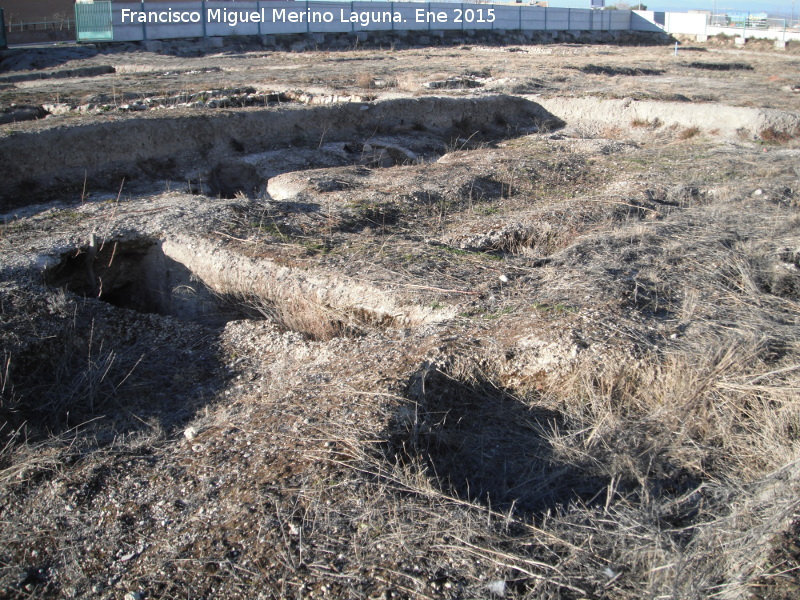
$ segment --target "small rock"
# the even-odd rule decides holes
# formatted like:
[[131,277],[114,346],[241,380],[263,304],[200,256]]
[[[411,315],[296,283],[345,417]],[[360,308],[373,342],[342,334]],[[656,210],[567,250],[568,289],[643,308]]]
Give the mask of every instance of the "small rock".
[[57,115],[66,114],[72,111],[72,106],[66,103],[50,103],[46,104],[43,104],[42,107],[45,111],[53,115]]
[[197,431],[194,427],[189,427],[184,431],[184,435],[187,440],[192,440],[196,437],[198,432]]
[[129,592],[124,595],[124,600],[141,600],[143,599],[143,595],[139,592]]
[[496,580],[489,582],[486,587],[488,592],[497,596],[503,597],[505,595],[506,583],[504,580]]

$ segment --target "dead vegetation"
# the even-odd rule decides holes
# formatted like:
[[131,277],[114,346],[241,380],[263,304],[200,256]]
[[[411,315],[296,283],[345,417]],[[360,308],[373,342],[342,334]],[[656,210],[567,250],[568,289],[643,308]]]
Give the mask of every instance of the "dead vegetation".
[[699,135],[701,131],[699,127],[694,126],[692,127],[688,127],[684,129],[677,135],[680,140],[688,140],[693,138]]
[[[627,120],[599,135],[539,122],[527,133],[506,125],[498,115],[497,132],[478,135],[467,118],[434,157],[416,161],[376,134],[340,141],[355,148],[352,165],[299,167],[283,200],[234,192],[228,199],[192,192],[136,193],[33,211],[3,224],[0,239],[8,279],[0,285],[0,516],[0,596],[119,598],[132,591],[144,598],[609,598],[789,598],[796,592],[800,438],[798,311],[800,295],[796,149],[776,132],[719,143],[698,128],[667,127],[656,119]],[[102,290],[87,281],[87,232],[98,230],[109,240],[92,263]],[[348,76],[364,88],[387,78],[380,65]],[[403,158],[357,164],[379,142]],[[142,302],[155,281],[173,293],[169,303]],[[193,309],[176,310],[176,290],[193,299]],[[163,249],[171,237],[182,238],[181,255]],[[492,70],[460,69],[471,78],[495,76]],[[431,136],[422,119],[411,135]],[[142,273],[147,253],[158,268]],[[33,265],[49,265],[45,279]]]
[[635,128],[643,128],[656,129],[662,126],[660,119],[656,118],[651,120],[638,118],[631,121],[631,126]]
[[762,141],[768,144],[786,144],[800,137],[800,131],[781,131],[777,130],[773,127],[769,127],[762,130],[759,135]]
[[[770,551],[769,530],[790,518],[797,507],[794,491],[765,495],[763,489],[787,474],[784,465],[794,463],[796,403],[778,381],[767,383],[752,371],[743,376],[759,349],[745,343],[697,364],[697,357],[687,353],[665,360],[650,356],[631,363],[599,366],[595,360],[576,365],[567,378],[548,381],[541,391],[519,396],[484,380],[485,370],[460,378],[438,369],[425,376],[425,394],[403,410],[393,426],[392,469],[384,478],[421,497],[432,497],[453,509],[462,504],[487,514],[491,528],[481,527],[481,533],[438,526],[437,535],[455,540],[447,549],[455,556],[475,556],[514,570],[502,583],[521,596],[542,597],[576,594],[631,598],[674,592],[682,597],[705,597],[708,593],[739,594],[751,576],[753,554]],[[794,415],[787,420],[773,418],[772,410],[780,405]],[[719,547],[729,548],[728,560],[720,560]],[[730,459],[734,448],[744,462]],[[375,473],[387,469],[372,462]]]

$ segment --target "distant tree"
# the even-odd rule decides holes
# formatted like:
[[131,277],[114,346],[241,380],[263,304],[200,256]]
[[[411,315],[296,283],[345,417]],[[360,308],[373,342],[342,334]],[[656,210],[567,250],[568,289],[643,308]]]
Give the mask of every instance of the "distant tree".
[[55,13],[51,16],[51,20],[55,22],[58,26],[59,30],[63,30],[64,28],[68,28],[70,19],[66,13]]

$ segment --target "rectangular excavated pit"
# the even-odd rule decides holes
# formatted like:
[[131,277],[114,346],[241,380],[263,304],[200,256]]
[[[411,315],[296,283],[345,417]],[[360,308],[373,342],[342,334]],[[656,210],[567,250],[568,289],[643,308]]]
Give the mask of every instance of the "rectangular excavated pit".
[[97,298],[113,305],[146,313],[172,316],[180,320],[197,322],[212,327],[222,326],[228,321],[242,317],[241,311],[236,311],[211,290],[188,267],[164,254],[161,242],[145,238],[126,241],[106,242],[93,252],[91,247],[79,249],[64,256],[62,261],[47,271],[46,278],[51,285],[66,289],[81,296]]
[[[351,289],[347,282],[333,282],[326,279],[300,281],[296,275],[285,269],[273,272],[269,264],[254,264],[234,254],[220,254],[217,249],[193,242],[177,243],[171,240],[137,239],[106,242],[95,249],[90,245],[64,254],[60,262],[46,271],[45,277],[49,284],[88,298],[95,298],[119,307],[195,322],[212,328],[221,327],[231,320],[250,319],[269,319],[282,330],[298,332],[310,339],[325,340],[336,337],[361,335],[369,331],[408,326],[424,322],[427,317],[412,306],[399,312],[391,301],[373,291],[375,305],[365,303],[366,291]],[[322,291],[332,291],[339,293],[335,298],[320,296]]]

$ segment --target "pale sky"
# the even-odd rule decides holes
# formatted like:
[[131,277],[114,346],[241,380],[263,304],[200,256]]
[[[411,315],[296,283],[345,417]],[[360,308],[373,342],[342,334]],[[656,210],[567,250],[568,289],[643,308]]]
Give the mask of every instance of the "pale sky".
[[[773,16],[789,19],[794,5],[794,19],[800,19],[800,0],[757,0],[641,0],[648,10],[681,12],[692,9],[701,10],[715,10],[719,13],[730,12],[760,13],[765,12]],[[550,0],[550,5],[555,7],[588,8],[591,0]],[[617,4],[623,1],[635,8],[639,0],[605,0],[606,6]],[[526,5],[530,0],[522,0]],[[503,1],[514,1],[512,0],[499,0]]]
[[[717,12],[749,12],[753,13],[764,12],[772,14],[783,14],[788,17],[792,10],[793,2],[789,0],[688,0],[658,0],[651,2],[642,0],[649,10],[669,10],[684,11],[690,9],[712,10],[716,7]],[[794,3],[795,19],[800,11],[800,0]],[[606,4],[612,4],[613,0],[607,0]],[[632,1],[628,3],[634,6],[635,2]]]

